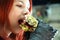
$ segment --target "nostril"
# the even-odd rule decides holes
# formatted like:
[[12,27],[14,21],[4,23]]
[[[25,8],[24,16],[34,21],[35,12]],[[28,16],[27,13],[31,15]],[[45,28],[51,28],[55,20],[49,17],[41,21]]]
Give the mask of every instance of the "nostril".
[[24,15],[26,15],[30,12],[29,11],[28,9],[24,9],[23,11]]
[[24,15],[27,15],[29,13],[24,13]]

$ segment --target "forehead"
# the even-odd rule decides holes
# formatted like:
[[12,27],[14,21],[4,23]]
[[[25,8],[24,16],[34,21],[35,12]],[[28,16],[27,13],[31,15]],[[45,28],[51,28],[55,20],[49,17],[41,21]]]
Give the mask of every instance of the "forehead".
[[20,3],[20,2],[26,5],[26,7],[30,7],[30,3],[29,0],[15,0],[15,2]]

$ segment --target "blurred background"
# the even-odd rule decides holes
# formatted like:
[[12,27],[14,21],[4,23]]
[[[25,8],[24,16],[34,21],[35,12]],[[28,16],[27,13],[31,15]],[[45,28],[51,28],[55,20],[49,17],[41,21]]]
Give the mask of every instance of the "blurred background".
[[54,27],[54,28],[58,30],[58,34],[55,36],[54,40],[60,40],[60,1],[58,0],[32,0],[33,6],[33,11],[32,9],[33,13],[32,15],[36,18],[42,19],[44,22],[48,23]]

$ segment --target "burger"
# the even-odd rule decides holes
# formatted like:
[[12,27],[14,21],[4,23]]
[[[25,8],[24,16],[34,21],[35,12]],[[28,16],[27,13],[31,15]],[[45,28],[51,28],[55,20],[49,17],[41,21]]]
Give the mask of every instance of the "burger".
[[23,29],[25,32],[28,31],[32,32],[35,31],[36,27],[37,28],[38,23],[37,19],[30,15],[28,15],[25,21],[26,21],[26,22],[19,25],[21,29]]

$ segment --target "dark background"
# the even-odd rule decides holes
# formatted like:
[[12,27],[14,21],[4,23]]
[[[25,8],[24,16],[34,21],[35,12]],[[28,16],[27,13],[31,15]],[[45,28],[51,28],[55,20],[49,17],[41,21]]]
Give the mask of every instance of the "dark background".
[[60,1],[58,0],[32,0],[34,6],[37,5],[43,5],[50,4],[54,4],[59,3],[60,5]]

